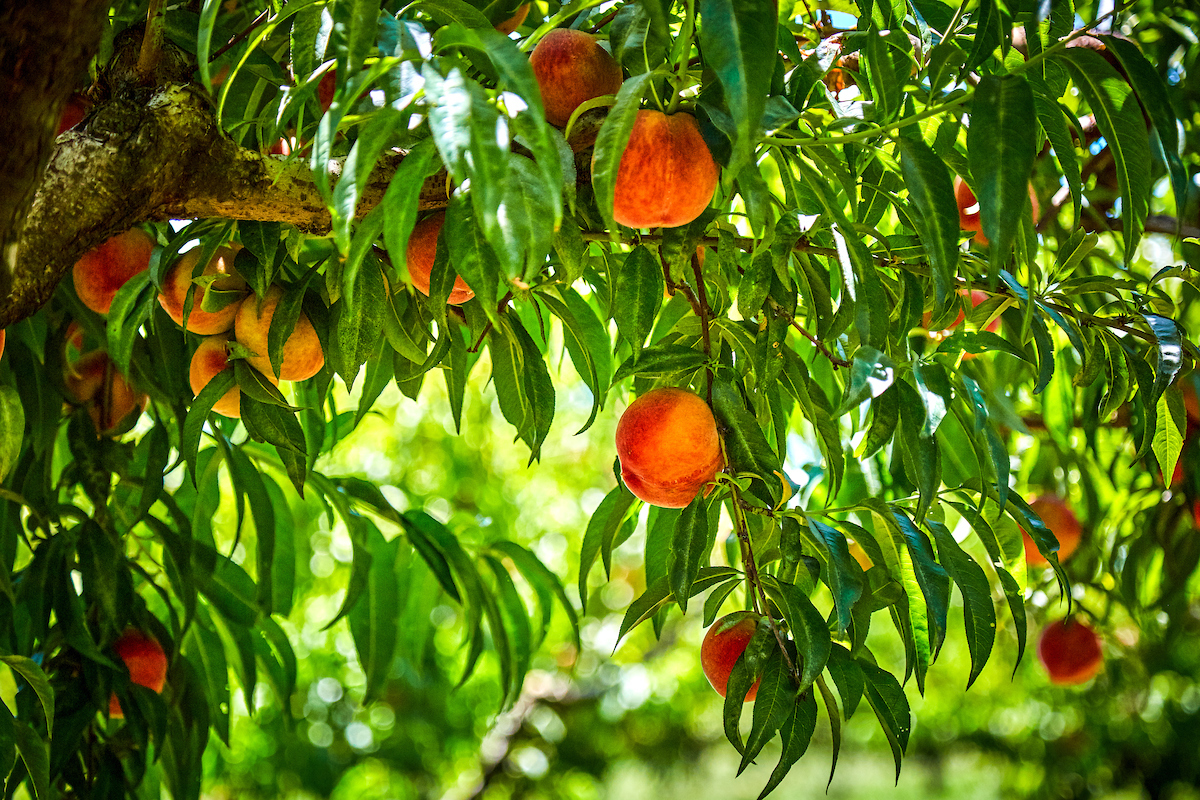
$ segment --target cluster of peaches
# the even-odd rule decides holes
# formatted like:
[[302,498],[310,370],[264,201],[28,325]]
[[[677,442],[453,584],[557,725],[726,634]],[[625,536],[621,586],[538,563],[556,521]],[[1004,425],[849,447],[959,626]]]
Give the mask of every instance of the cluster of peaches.
[[[272,285],[262,299],[255,297],[234,267],[237,246],[219,247],[206,264],[199,268],[200,247],[185,252],[165,273],[159,303],[169,316],[188,331],[203,337],[189,363],[189,382],[196,395],[218,374],[229,367],[233,345],[240,345],[239,354],[270,383],[303,380],[315,375],[324,366],[324,353],[310,320],[301,312],[292,333],[284,342],[278,375],[273,369],[267,354],[268,330],[284,289]],[[64,384],[74,402],[86,408],[100,434],[111,435],[127,429],[146,406],[146,396],[136,390],[118,370],[102,348],[69,359]],[[155,242],[148,234],[137,227],[111,238],[84,255],[73,267],[73,284],[82,303],[98,314],[106,316],[119,289],[132,277],[148,268]],[[229,418],[240,417],[240,390],[235,386],[215,403],[213,411]],[[68,342],[81,351],[83,343],[82,331],[68,334]],[[185,321],[185,307],[190,289],[193,300]]]

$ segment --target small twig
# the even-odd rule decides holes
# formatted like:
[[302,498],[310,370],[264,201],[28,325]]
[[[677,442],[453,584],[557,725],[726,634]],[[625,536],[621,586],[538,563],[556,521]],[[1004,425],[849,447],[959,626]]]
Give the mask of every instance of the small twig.
[[[850,362],[834,354],[820,339],[800,325],[794,317],[790,317],[790,325],[811,342],[831,363],[836,368],[848,368],[852,366]],[[789,317],[788,312],[780,306],[774,299],[768,298],[777,315],[784,317]]]
[[149,83],[157,65],[162,51],[163,31],[165,23],[164,0],[151,0],[148,9],[146,26],[138,61],[137,66],[137,71],[143,83]]
[[245,28],[233,37],[223,46],[210,56],[209,61],[211,63],[247,37],[251,31],[266,21],[270,14],[269,7],[262,12]]
[[601,29],[616,17],[620,9],[619,8],[613,10],[602,16],[596,24],[591,27],[590,32],[594,34],[599,33]]
[[[485,326],[474,345],[468,349],[468,353],[477,353],[484,340],[488,334],[493,328],[493,324],[489,321]],[[497,313],[504,313],[508,304],[512,298],[512,292],[509,292],[498,302]]]

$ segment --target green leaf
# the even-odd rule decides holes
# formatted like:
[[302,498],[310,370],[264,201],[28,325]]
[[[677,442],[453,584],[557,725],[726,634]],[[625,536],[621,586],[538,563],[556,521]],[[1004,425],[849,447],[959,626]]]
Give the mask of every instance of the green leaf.
[[24,679],[34,691],[42,707],[47,727],[47,738],[52,738],[55,716],[55,694],[47,676],[40,666],[31,659],[17,655],[0,655],[0,662],[5,664]]
[[[447,268],[458,273],[473,291],[488,317],[495,325],[499,320],[497,286],[501,271],[500,264],[495,252],[483,234],[471,205],[457,197],[448,208],[440,239],[445,244],[448,257]],[[435,263],[432,279],[437,277],[440,258]]]
[[16,390],[8,386],[0,386],[0,482],[4,481],[18,462],[25,433],[25,415],[20,396]]
[[570,622],[577,647],[579,647],[579,624],[577,612],[567,596],[562,584],[554,573],[532,552],[518,544],[504,540],[491,543],[493,549],[512,559],[516,567],[531,585],[547,587],[562,606]]
[[776,5],[768,0],[701,0],[699,10],[702,23],[700,27],[700,48],[704,55],[705,67],[713,71],[723,90],[725,104],[734,122],[735,134],[728,168],[735,174],[750,161],[755,147],[776,61]]
[[935,537],[940,561],[962,593],[965,629],[968,647],[971,657],[971,670],[967,683],[968,690],[987,662],[994,644],[996,624],[995,608],[992,602],[990,585],[982,568],[959,545],[947,527],[939,522],[927,519],[926,524]]
[[617,267],[613,291],[619,302],[614,303],[613,316],[620,334],[633,348],[636,357],[650,332],[663,301],[664,283],[661,268],[653,254],[643,245],[639,245],[626,256]]
[[718,381],[713,386],[713,411],[720,425],[726,453],[733,471],[753,473],[761,480],[768,497],[774,502],[778,502],[782,489],[779,476],[774,473],[782,473],[778,457],[769,446],[757,419],[746,407],[738,390],[728,382]]
[[929,642],[935,658],[945,639],[949,601],[950,581],[946,570],[938,562],[928,538],[914,525],[907,515],[900,511],[893,511],[893,516],[904,538],[913,566],[916,579],[924,597],[932,626],[929,632]]
[[826,668],[837,687],[841,699],[845,717],[848,721],[852,717],[861,700],[864,689],[865,679],[860,666],[848,649],[840,644],[834,643],[831,648],[830,655]]
[[24,720],[13,719],[13,731],[16,749],[25,765],[36,800],[51,800],[50,767],[50,744],[40,733]]
[[436,151],[432,139],[424,139],[411,149],[406,155],[389,182],[381,204],[384,210],[384,241],[390,261],[399,275],[407,269],[407,244],[416,221],[420,191],[427,176]]
[[399,589],[395,569],[398,540],[386,541],[378,529],[372,525],[367,531],[366,545],[371,555],[366,587],[361,597],[348,613],[349,626],[366,680],[364,703],[377,698],[388,680],[397,638],[399,605]]
[[745,748],[741,740],[739,724],[746,696],[763,671],[767,661],[772,655],[779,652],[779,645],[766,620],[760,619],[757,628],[731,670],[726,687],[726,694],[723,706],[723,725],[727,739],[740,752],[744,752]]
[[223,645],[218,635],[199,621],[190,628],[183,641],[182,652],[202,679],[211,722],[223,743],[229,744],[229,721],[230,693],[228,679],[228,668]]
[[[581,608],[586,614],[587,604],[587,578],[596,559],[607,542],[607,549],[611,552],[611,544],[636,498],[623,485],[619,485],[609,492],[593,513],[589,521],[580,552],[579,581],[578,585],[581,602]],[[608,564],[606,563],[606,576],[608,573]]]
[[974,183],[972,187],[980,205],[981,230],[990,242],[992,263],[1000,265],[1006,264],[1022,217],[1027,215],[1029,181],[1038,146],[1036,114],[1032,89],[1025,77],[1012,75],[1000,77],[987,75],[981,79],[971,105],[971,123],[967,136],[968,159]]
[[[1057,163],[1070,191],[1073,210],[1072,227],[1078,227],[1082,211],[1082,177],[1080,165],[1062,107],[1058,104],[1046,82],[1038,76],[1030,76],[1029,80],[1034,91],[1035,109],[1039,123],[1045,131],[1053,149]],[[1077,231],[1081,236],[1084,231]]]
[[707,499],[699,492],[677,518],[671,547],[667,557],[667,566],[670,589],[682,611],[686,613],[687,601],[701,568],[707,565],[712,546],[709,540],[709,532]]
[[782,599],[784,613],[797,646],[802,663],[800,667],[800,685],[797,691],[807,691],[818,676],[824,669],[829,657],[831,645],[829,630],[824,618],[813,605],[810,599],[797,586],[776,579],[774,588]]
[[[352,388],[362,366],[378,349],[383,333],[386,296],[386,288],[381,262],[373,255],[369,255],[357,271],[353,281],[345,284],[342,296],[331,308],[332,319],[330,328],[335,332],[331,358],[335,370],[343,379],[348,390]],[[349,280],[349,275],[343,275],[344,280]]]
[[1187,425],[1187,417],[1182,392],[1175,388],[1170,388],[1157,400],[1157,424],[1153,441],[1153,449],[1164,477],[1173,475],[1184,443],[1184,435]]
[[753,707],[752,724],[737,772],[739,776],[759,753],[768,741],[774,737],[795,705],[796,689],[786,667],[782,650],[777,646],[770,651],[765,663]]
[[616,100],[599,130],[594,147],[591,168],[595,200],[608,229],[615,231],[616,226],[612,219],[615,185],[621,159],[632,131],[641,100],[649,89],[654,73],[646,73],[625,80],[616,96]]
[[1066,66],[1074,83],[1086,101],[1113,156],[1122,201],[1121,214],[1125,265],[1131,264],[1149,212],[1152,174],[1149,144],[1141,109],[1128,82],[1099,54],[1085,48],[1077,47],[1062,50],[1053,56]]
[[833,597],[838,620],[838,632],[844,634],[850,623],[852,606],[861,598],[864,586],[862,571],[850,555],[846,538],[842,533],[812,517],[807,517],[807,524],[819,549],[824,551],[827,568],[823,577]]
[[817,706],[814,694],[807,692],[797,697],[780,729],[781,743],[781,751],[780,758],[766,785],[757,799],[762,800],[779,785],[790,769],[806,752],[815,729],[817,713]]
[[901,162],[905,183],[915,207],[914,219],[918,226],[918,231],[929,257],[935,287],[935,314],[946,306],[953,291],[953,282],[958,270],[959,256],[959,219],[952,180],[944,162],[920,139],[903,138],[900,142]]
[[676,374],[690,374],[703,367],[709,362],[703,352],[692,347],[676,344],[661,344],[644,349],[620,364],[612,380],[612,386],[632,376],[658,377]]
[[828,688],[823,678],[818,677],[816,684],[822,696],[830,726],[831,748],[831,769],[827,787],[831,784],[835,773],[841,744],[841,720],[833,693]]
[[911,728],[911,712],[906,696],[893,675],[870,662],[859,659],[859,664],[865,676],[865,692],[869,703],[879,720],[892,751],[896,767],[896,780],[898,781],[902,757],[906,748]]

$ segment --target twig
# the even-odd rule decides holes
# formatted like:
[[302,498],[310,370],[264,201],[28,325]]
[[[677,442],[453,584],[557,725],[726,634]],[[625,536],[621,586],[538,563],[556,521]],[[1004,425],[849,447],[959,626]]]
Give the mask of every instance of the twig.
[[590,32],[594,34],[598,33],[601,29],[616,17],[620,9],[619,8],[613,10],[602,16],[596,24],[591,27]]
[[209,61],[211,63],[247,37],[251,31],[266,21],[270,14],[270,9],[267,8],[251,21],[247,27],[234,36],[223,46],[210,56]]
[[[811,342],[831,363],[836,368],[848,368],[852,366],[850,362],[836,355],[817,337],[802,327],[794,317],[790,317],[790,325]],[[768,298],[777,315],[781,317],[788,317],[789,313],[772,298]]]
[[[468,350],[469,353],[477,353],[482,344],[488,334],[493,328],[493,324],[489,321],[484,327],[476,342]],[[509,292],[498,302],[497,313],[504,313],[508,304],[512,298],[512,292]]]
[[162,51],[163,32],[165,20],[164,0],[151,0],[148,8],[146,26],[139,55],[137,66],[137,71],[142,82],[148,83],[156,68]]
[[[709,364],[711,365],[711,342],[709,326],[710,322],[710,315],[706,297],[705,283],[697,255],[694,251],[691,255],[691,263],[696,286],[699,314],[701,321],[702,344],[705,355],[709,358]],[[711,366],[707,366],[706,370],[707,388],[707,399],[708,405],[712,406],[712,394],[714,375]]]

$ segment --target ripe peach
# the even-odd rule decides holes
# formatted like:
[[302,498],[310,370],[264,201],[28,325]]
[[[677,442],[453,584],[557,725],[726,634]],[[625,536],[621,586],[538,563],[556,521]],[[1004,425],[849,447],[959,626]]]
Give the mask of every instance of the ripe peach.
[[1084,623],[1070,619],[1052,622],[1044,628],[1039,639],[1037,651],[1039,660],[1047,671],[1051,682],[1057,685],[1075,685],[1083,683],[1095,676],[1102,668],[1103,658],[1099,637],[1093,629]]
[[[202,248],[197,247],[185,253],[170,269],[164,278],[163,291],[159,296],[160,305],[176,323],[182,325],[185,299]],[[193,302],[186,326],[188,331],[202,335],[211,335],[226,331],[233,327],[234,319],[239,307],[240,300],[235,300],[218,311],[211,312],[201,309],[206,289],[198,284],[193,294]],[[247,284],[234,267],[235,250],[229,247],[219,247],[202,271],[201,276],[221,276],[210,284],[216,291],[240,293],[244,296],[248,291]]]
[[85,354],[70,366],[64,379],[65,388],[76,404],[85,406],[98,432],[102,435],[111,435],[128,427],[132,418],[140,414],[146,407],[148,396],[135,390],[124,375],[117,370],[106,352],[99,350]]
[[[198,395],[209,382],[229,366],[228,342],[231,337],[226,333],[208,337],[202,340],[192,357],[189,368],[189,382],[194,395]],[[215,403],[212,409],[215,413],[231,418],[240,418],[240,389],[235,385]],[[279,381],[273,376],[264,374],[264,378],[277,386]]]
[[[742,611],[730,614],[716,621],[708,630],[702,642],[700,654],[702,668],[710,683],[721,697],[725,697],[729,677],[738,658],[742,655],[758,626],[761,616],[751,611]],[[745,696],[745,703],[755,699],[760,681],[756,680]]]
[[148,268],[155,242],[148,234],[137,227],[111,238],[84,254],[75,264],[73,270],[73,281],[80,300],[89,308],[99,314],[107,314],[116,294],[128,279]]
[[86,96],[80,93],[73,93],[63,109],[56,135],[60,135],[64,132],[76,126],[84,118],[91,107],[91,102]]
[[[445,218],[445,211],[439,211],[418,222],[414,227],[407,246],[406,255],[410,279],[414,287],[428,297],[430,289],[430,277],[436,254],[438,237],[443,226]],[[474,293],[463,280],[461,276],[457,276],[447,303],[459,306],[474,297]]]
[[[968,231],[975,231],[973,241],[981,247],[989,246],[989,241],[982,231],[982,225],[979,205],[976,197],[972,190],[960,177],[956,177],[954,182],[955,196],[959,212],[960,229]],[[1036,226],[1040,214],[1040,206],[1034,187],[1029,184],[1028,191],[1032,207],[1031,214],[1032,220]]]
[[[1059,541],[1058,557],[1060,562],[1066,561],[1079,546],[1082,530],[1078,519],[1064,500],[1056,495],[1044,495],[1033,500],[1030,504],[1032,509]],[[1046,566],[1050,563],[1041,555],[1032,539],[1026,531],[1022,528],[1027,564],[1031,566]]]
[[[252,295],[246,298],[239,307],[235,319],[235,339],[255,355],[247,359],[249,363],[265,375],[274,376],[268,354],[268,334],[274,311],[284,291],[277,285],[269,288],[260,305],[258,299]],[[307,316],[301,312],[293,331],[284,343],[282,361],[278,378],[282,380],[298,381],[312,377],[323,367],[325,359],[317,334]]]
[[6,336],[5,329],[0,329],[0,357],[2,357],[3,353]]
[[547,121],[559,127],[565,126],[574,110],[586,101],[605,95],[615,94],[620,88],[623,79],[620,65],[597,41],[595,37],[582,31],[559,28],[549,32],[540,40],[530,55],[530,65],[538,83]]
[[658,111],[644,109],[638,111],[628,144],[621,158],[614,189],[613,219],[632,228],[676,227],[688,224],[702,213],[713,197],[719,180],[719,170],[693,116],[685,112],[668,115]]
[[669,508],[681,508],[688,505],[704,486],[712,480],[723,465],[720,441],[712,412],[702,398],[687,389],[665,387],[652,390],[631,403],[622,416],[616,430],[616,447],[622,470],[622,479],[633,494],[649,504]]
[[[164,686],[167,672],[167,658],[161,645],[153,638],[134,628],[129,628],[113,643],[113,649],[125,664],[128,670],[131,682],[151,689],[160,694]],[[110,696],[109,711],[110,717],[120,719],[125,717],[115,693]]]
[[516,30],[525,20],[528,14],[531,4],[527,2],[520,5],[515,11],[512,16],[494,26],[497,31],[507,36]]

